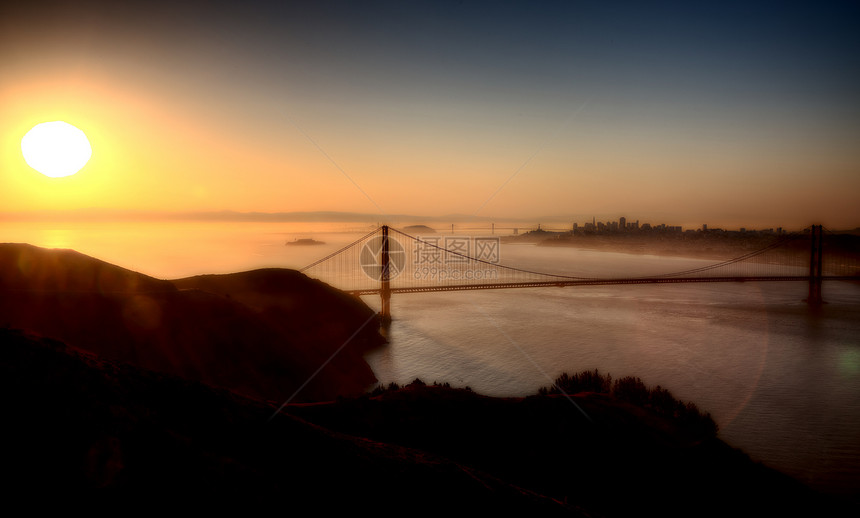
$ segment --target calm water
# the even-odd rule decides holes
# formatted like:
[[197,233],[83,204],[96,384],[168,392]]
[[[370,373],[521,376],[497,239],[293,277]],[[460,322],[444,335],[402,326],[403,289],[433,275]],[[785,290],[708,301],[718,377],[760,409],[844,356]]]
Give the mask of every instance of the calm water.
[[[825,307],[813,314],[802,302],[807,287],[801,283],[746,283],[525,289],[400,295],[393,297],[390,344],[367,357],[381,382],[445,381],[490,395],[509,396],[532,394],[562,372],[596,368],[615,376],[636,375],[650,385],[660,384],[715,416],[723,439],[769,465],[827,491],[860,497],[860,285],[842,282],[824,283]],[[237,271],[270,266],[299,268],[355,239],[371,226],[319,224],[250,223],[90,224],[3,223],[0,241],[73,248],[116,264],[162,278]],[[502,262],[551,272],[592,275],[626,271],[633,275],[674,271],[705,264],[698,260],[584,251],[573,249],[510,245],[502,247]],[[326,241],[325,246],[287,247],[285,241],[305,237]],[[364,297],[367,303],[378,308],[378,297]]]
[[[460,386],[467,385],[481,393],[501,396],[533,394],[561,373],[597,368],[616,377],[634,374],[650,385],[661,385],[712,414],[719,425],[721,438],[758,459],[817,487],[854,496],[860,487],[860,287],[844,283],[825,284],[826,308],[813,315],[801,301],[806,285],[790,283],[710,284],[502,290],[395,296],[391,304],[394,320],[390,332],[391,345],[367,358],[380,380],[406,382],[418,377],[426,381],[447,381]],[[603,261],[623,264],[632,258],[623,254],[604,254]]]

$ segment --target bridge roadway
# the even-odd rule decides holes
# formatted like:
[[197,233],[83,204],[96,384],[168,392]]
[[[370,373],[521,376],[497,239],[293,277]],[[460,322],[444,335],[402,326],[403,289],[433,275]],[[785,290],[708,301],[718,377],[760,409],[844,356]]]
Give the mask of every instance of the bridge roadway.
[[[796,281],[809,282],[810,278],[807,274],[803,276],[776,276],[700,277],[677,278],[665,277],[606,279],[590,279],[548,281],[530,281],[502,283],[468,284],[402,287],[393,287],[388,290],[390,294],[473,290],[490,289],[508,289],[513,288],[583,286],[610,285],[655,284],[718,282],[755,282]],[[380,288],[343,291],[355,295],[381,294],[382,288]],[[859,281],[860,277],[854,276],[822,276],[821,280],[834,280]]]

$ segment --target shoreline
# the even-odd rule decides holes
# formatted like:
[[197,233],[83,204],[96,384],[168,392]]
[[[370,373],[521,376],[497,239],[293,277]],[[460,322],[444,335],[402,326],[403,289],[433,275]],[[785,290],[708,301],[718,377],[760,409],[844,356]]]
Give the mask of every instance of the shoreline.
[[[11,330],[0,330],[5,346],[0,364],[11,423],[5,437],[18,448],[3,467],[19,487],[246,488],[280,490],[296,502],[311,503],[326,495],[343,493],[362,505],[375,505],[380,486],[393,493],[383,509],[435,497],[430,505],[444,511],[454,505],[476,505],[484,509],[573,516],[626,516],[642,507],[657,515],[680,516],[719,495],[725,495],[715,506],[725,513],[743,504],[759,511],[802,509],[810,513],[832,511],[851,503],[819,493],[796,479],[761,464],[690,421],[671,418],[611,395],[583,390],[572,396],[582,411],[573,411],[569,398],[556,394],[538,394],[523,398],[496,398],[444,385],[427,386],[419,380],[372,394],[277,407],[275,402],[245,397],[229,390],[85,353],[58,341]],[[650,498],[668,489],[676,492],[672,498]],[[626,499],[611,498],[620,492]]]

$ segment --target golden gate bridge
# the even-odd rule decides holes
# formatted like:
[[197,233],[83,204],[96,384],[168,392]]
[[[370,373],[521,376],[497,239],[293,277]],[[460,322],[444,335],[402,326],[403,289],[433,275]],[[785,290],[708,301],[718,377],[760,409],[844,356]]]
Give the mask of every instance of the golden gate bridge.
[[783,235],[767,246],[734,258],[695,268],[648,276],[631,276],[624,274],[597,277],[575,276],[536,271],[500,263],[500,241],[498,237],[420,237],[383,225],[346,246],[310,264],[299,271],[341,290],[357,296],[378,294],[381,298],[380,318],[387,320],[391,318],[390,301],[392,294],[472,290],[608,285],[799,281],[808,283],[807,302],[813,306],[822,304],[821,286],[824,280],[860,280],[860,267],[856,254],[824,253],[826,240],[823,225],[813,225],[799,232]]

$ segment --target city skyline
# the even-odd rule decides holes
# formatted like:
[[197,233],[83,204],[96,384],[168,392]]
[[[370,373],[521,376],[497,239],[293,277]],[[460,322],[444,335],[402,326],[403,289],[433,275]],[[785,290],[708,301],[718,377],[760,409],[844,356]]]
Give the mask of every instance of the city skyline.
[[[501,217],[497,218],[459,214],[430,215],[408,214],[389,214],[380,220],[379,214],[333,211],[289,212],[249,212],[227,211],[166,212],[122,210],[81,209],[65,211],[15,212],[0,212],[0,217],[9,221],[32,222],[100,222],[104,221],[123,222],[193,221],[204,222],[280,222],[293,224],[302,222],[325,223],[356,223],[389,224],[396,227],[401,226],[432,224],[439,228],[447,228],[453,224],[457,229],[465,225],[482,225],[489,229],[517,228],[524,231],[541,228],[556,230],[575,227],[583,230],[589,224],[611,226],[611,223],[619,224],[619,219],[628,219],[623,216],[614,220],[605,214],[586,217],[582,215],[549,215],[526,218]],[[648,230],[668,229],[730,231],[762,231],[780,229],[787,231],[799,231],[805,229],[810,225],[789,226],[779,225],[767,227],[747,224],[741,221],[736,224],[716,224],[698,221],[680,222],[667,218],[661,218],[657,224],[638,217],[629,223],[640,223],[640,228]],[[829,231],[857,231],[860,226],[848,227],[827,227]]]
[[[855,28],[860,16],[856,5],[833,3],[818,5],[746,3],[693,6],[683,3],[595,5],[548,2],[316,3],[246,4],[131,2],[118,5],[91,0],[74,4],[4,5],[0,11],[0,121],[0,210],[5,213],[60,214],[89,209],[159,213],[232,211],[261,213],[335,211],[374,214],[462,215],[517,220],[636,212],[643,219],[724,226],[803,228],[814,222],[843,230],[860,225],[860,149],[860,39]],[[61,119],[83,129],[92,144],[92,159],[77,175],[47,179],[27,166],[21,154],[20,139],[34,124]]]

